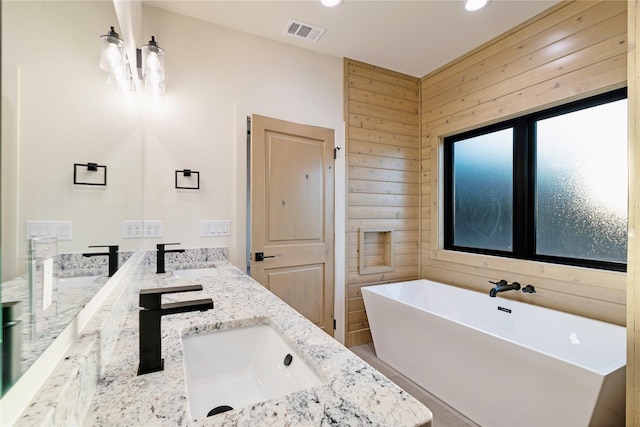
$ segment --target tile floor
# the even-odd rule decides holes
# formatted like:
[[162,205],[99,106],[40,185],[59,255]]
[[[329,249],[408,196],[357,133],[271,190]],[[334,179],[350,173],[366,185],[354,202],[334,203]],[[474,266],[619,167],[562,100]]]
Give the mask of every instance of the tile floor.
[[376,357],[375,349],[372,343],[349,348],[353,352],[372,366],[408,393],[421,402],[430,409],[433,415],[433,427],[478,427],[478,425],[458,412],[418,385]]

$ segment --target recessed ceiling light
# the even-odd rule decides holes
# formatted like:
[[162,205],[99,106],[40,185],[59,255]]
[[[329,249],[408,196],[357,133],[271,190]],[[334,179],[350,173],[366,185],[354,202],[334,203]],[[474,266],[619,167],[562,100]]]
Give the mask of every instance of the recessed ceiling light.
[[465,5],[465,9],[468,11],[475,11],[479,10],[483,8],[488,4],[490,0],[467,0]]
[[325,6],[329,7],[333,7],[341,5],[343,2],[343,0],[321,0],[321,3]]

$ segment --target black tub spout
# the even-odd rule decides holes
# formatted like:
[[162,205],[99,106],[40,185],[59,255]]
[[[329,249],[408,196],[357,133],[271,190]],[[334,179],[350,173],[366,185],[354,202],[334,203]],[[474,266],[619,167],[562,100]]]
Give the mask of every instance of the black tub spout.
[[514,282],[510,284],[505,280],[503,279],[497,282],[489,282],[496,285],[495,287],[490,290],[489,295],[491,297],[496,297],[497,293],[502,292],[513,290],[518,290],[522,287],[518,282]]

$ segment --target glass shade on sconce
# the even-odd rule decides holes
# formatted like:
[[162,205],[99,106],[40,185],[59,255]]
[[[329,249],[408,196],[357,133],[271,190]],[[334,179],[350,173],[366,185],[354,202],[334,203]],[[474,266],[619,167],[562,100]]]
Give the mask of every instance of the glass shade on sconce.
[[467,0],[465,4],[465,9],[472,12],[477,11],[484,8],[485,7],[489,4],[490,0]]
[[329,7],[335,7],[340,6],[343,2],[343,0],[321,0],[321,2],[324,6]]
[[155,40],[155,36],[152,36],[148,44],[142,47],[142,70],[145,89],[149,92],[153,94],[161,95],[165,93],[165,86],[164,82],[165,78],[164,63],[164,49],[160,48]]
[[100,64],[100,68],[108,73],[107,83],[113,85],[119,90],[126,91],[128,88],[129,80],[127,76],[127,63],[124,42],[112,26],[110,30],[107,34],[100,36],[101,41]]

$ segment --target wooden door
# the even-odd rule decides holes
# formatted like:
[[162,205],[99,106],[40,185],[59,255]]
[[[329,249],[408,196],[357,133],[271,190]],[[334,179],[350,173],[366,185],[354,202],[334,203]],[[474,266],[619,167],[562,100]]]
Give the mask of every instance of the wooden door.
[[256,115],[252,115],[251,124],[251,276],[333,337],[334,273],[334,132],[330,129],[298,124]]

